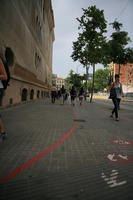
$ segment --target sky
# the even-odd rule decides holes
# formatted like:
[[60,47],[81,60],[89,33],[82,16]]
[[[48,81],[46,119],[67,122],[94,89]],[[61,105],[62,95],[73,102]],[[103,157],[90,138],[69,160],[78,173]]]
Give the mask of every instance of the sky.
[[[77,17],[80,18],[83,14],[82,8],[87,8],[90,6],[96,5],[97,8],[104,11],[105,18],[107,22],[107,34],[108,38],[111,35],[112,31],[111,26],[108,24],[111,23],[116,19],[121,23],[123,24],[123,26],[122,30],[127,31],[132,41],[128,46],[133,47],[133,0],[52,0],[52,5],[54,14],[55,28],[54,30],[55,34],[55,40],[53,46],[53,73],[60,77],[65,78],[67,77],[71,69],[76,73],[85,73],[85,70],[79,62],[74,62],[71,57],[72,51],[72,43],[77,40],[78,34],[78,27],[79,23],[76,19]],[[102,65],[98,64],[95,69],[102,68]]]

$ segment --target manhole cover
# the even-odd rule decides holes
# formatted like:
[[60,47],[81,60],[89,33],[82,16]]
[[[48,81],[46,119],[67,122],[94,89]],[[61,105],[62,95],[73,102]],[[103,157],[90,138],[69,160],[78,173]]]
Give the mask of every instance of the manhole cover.
[[81,119],[74,119],[74,121],[79,122],[85,122],[87,120]]

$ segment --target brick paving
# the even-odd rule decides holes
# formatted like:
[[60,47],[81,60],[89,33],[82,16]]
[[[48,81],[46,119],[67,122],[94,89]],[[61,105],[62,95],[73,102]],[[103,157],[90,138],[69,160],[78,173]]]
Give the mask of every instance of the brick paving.
[[[75,122],[76,128],[67,140],[61,143],[43,157],[39,159],[28,168],[19,173],[10,180],[0,185],[0,200],[4,200],[8,199],[13,200],[15,199],[20,200],[76,200],[94,200],[105,199],[110,200],[114,199],[117,200],[133,199],[132,187],[133,183],[133,177],[132,173],[133,167],[133,163],[128,161],[128,157],[133,158],[133,145],[113,144],[112,140],[133,141],[133,112],[125,109],[120,111],[120,121],[116,122],[112,119],[109,118],[111,106],[95,103],[89,104],[91,103],[84,102],[82,106],[79,106],[79,102],[77,101],[76,106],[72,107],[68,102],[63,106],[59,100],[53,106],[50,102],[50,100],[40,100],[30,103],[21,105],[3,110],[2,113],[6,131],[8,132],[8,138],[5,142],[0,141],[0,178],[5,177],[18,167],[50,147],[52,144],[56,144],[65,134],[69,132]],[[112,157],[112,161],[106,157],[112,155],[116,155]],[[120,158],[122,157],[119,156],[129,156]]]

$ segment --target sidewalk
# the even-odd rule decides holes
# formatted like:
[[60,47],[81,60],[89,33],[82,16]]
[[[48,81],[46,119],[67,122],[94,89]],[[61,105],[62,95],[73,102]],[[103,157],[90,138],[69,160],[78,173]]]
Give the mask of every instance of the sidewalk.
[[[37,101],[3,110],[2,114],[6,130],[8,133],[8,139],[0,144],[0,200],[14,199],[21,200],[80,200],[98,200],[103,199],[110,200],[114,199],[123,200],[127,199],[132,200],[133,196],[132,190],[133,178],[132,174],[133,168],[133,147],[132,143],[133,139],[133,113],[125,110],[120,111],[120,121],[117,122],[109,118],[111,107],[94,103],[91,104],[86,102],[80,107],[78,100],[74,108],[67,102],[64,106],[58,100],[54,105],[49,101],[38,100]],[[132,144],[127,145],[127,141]]]

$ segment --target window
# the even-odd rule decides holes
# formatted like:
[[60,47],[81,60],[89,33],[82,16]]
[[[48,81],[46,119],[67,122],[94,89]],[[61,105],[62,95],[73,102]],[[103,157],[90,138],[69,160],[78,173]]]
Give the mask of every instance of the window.
[[35,53],[35,66],[36,70],[38,66],[37,59],[37,53]]
[[43,21],[45,18],[45,1],[43,4]]
[[37,98],[41,97],[40,96],[40,91],[38,89],[37,94]]
[[37,38],[41,43],[41,30],[42,32],[41,24],[37,15],[36,20],[36,29],[35,27],[36,31]]
[[41,58],[36,51],[35,56],[35,67],[36,69],[41,68]]

